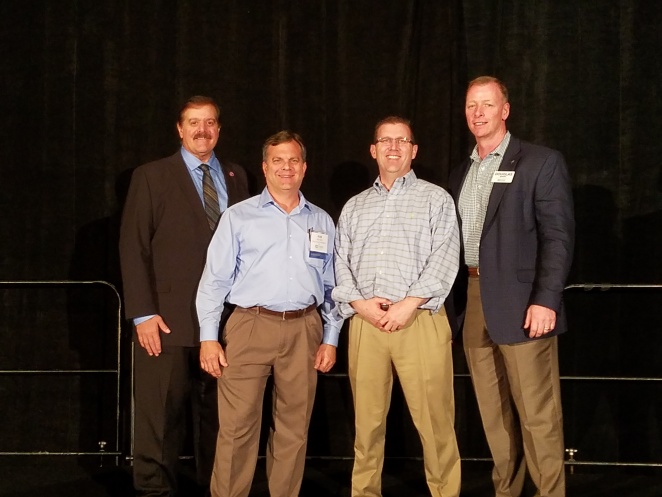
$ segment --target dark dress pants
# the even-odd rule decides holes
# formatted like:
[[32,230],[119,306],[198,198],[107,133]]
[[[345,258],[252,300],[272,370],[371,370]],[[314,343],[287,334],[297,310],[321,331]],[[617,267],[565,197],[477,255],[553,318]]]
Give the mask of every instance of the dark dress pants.
[[217,390],[215,379],[199,368],[199,347],[165,347],[159,356],[150,356],[136,344],[135,349],[134,378],[135,413],[134,422],[134,453],[133,478],[137,496],[146,497],[177,496],[177,474],[178,460],[183,451],[187,429],[187,419],[192,419],[194,451],[198,484],[203,496],[207,494],[213,466],[216,439],[218,430]]

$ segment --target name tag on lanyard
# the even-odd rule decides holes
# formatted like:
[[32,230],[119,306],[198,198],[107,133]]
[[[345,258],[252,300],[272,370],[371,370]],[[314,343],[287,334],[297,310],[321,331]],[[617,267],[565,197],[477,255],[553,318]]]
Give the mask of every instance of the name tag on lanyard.
[[309,230],[310,250],[309,257],[321,259],[325,259],[328,253],[328,234],[320,232],[317,232],[313,230]]

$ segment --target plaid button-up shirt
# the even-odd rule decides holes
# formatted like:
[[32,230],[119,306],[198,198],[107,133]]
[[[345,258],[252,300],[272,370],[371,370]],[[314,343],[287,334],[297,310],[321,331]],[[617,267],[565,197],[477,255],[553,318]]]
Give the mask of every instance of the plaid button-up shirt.
[[414,172],[397,179],[389,192],[377,178],[372,187],[349,200],[343,209],[337,227],[335,245],[336,286],[331,296],[339,305],[339,312],[345,318],[355,313],[349,302],[378,296],[397,302],[409,296],[430,299],[420,308],[438,311],[449,293],[459,267],[459,232],[453,198],[442,188],[417,178]]
[[464,255],[466,264],[471,267],[479,267],[479,253],[480,241],[488,204],[493,185],[492,176],[501,164],[503,156],[509,144],[511,135],[508,131],[502,141],[495,150],[481,160],[476,145],[471,155],[472,163],[463,184],[458,201],[458,209],[462,222],[462,232],[464,247]]

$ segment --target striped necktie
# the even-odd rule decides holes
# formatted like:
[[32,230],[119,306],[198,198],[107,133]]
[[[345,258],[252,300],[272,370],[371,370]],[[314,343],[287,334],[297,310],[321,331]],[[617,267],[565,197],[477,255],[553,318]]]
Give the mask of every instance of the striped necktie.
[[211,230],[214,231],[221,213],[219,208],[218,195],[211,176],[208,164],[202,164],[198,167],[203,170],[203,194],[204,206],[208,221]]

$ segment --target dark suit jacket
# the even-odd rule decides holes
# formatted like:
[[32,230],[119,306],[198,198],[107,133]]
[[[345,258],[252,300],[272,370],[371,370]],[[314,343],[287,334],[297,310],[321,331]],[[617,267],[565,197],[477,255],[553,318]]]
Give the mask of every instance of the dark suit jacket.
[[[207,248],[212,236],[202,202],[197,192],[179,150],[172,156],[140,166],[134,171],[123,213],[120,237],[120,252],[125,304],[125,315],[127,319],[154,314],[160,314],[172,332],[161,336],[163,346],[194,346],[199,344],[199,329],[195,307],[195,296],[206,258]],[[236,164],[222,163],[228,194],[228,204],[232,205],[248,197],[247,180],[245,170]]]
[[[571,264],[574,245],[574,217],[571,185],[565,161],[558,151],[528,143],[512,136],[499,169],[503,171],[515,171],[512,183],[494,183],[490,197],[481,237],[479,258],[480,262],[479,274],[482,302],[489,335],[498,344],[516,343],[530,340],[523,326],[527,308],[533,303],[556,310],[557,320],[555,330],[546,336],[552,336],[565,332],[567,327],[562,295]],[[457,315],[463,315],[463,304],[466,300],[467,271],[462,263],[456,283],[452,301]],[[462,165],[451,172],[449,189],[457,205],[459,201],[459,195],[471,162],[468,158]],[[454,324],[459,329],[460,321]]]

